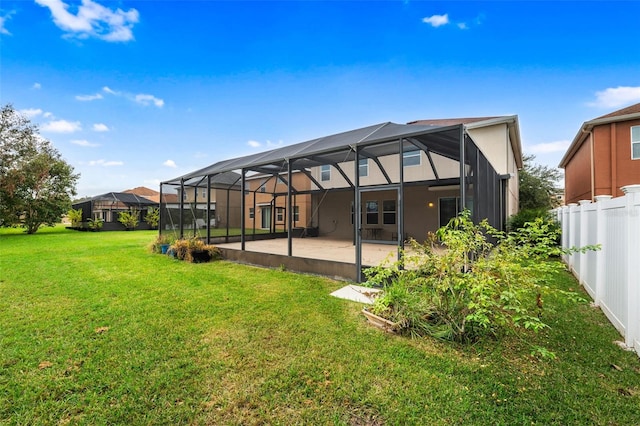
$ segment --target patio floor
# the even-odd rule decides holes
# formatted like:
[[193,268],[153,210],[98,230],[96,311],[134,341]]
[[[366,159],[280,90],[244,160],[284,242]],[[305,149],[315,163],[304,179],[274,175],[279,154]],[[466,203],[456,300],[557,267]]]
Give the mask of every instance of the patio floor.
[[[297,257],[355,264],[355,247],[351,240],[341,240],[322,237],[315,237],[311,238],[292,238],[292,256]],[[391,260],[396,260],[397,246],[389,244],[362,243],[362,266],[376,266],[391,254]],[[283,255],[287,256],[287,238],[282,238],[257,241],[245,241],[245,251]],[[241,242],[217,244],[218,247],[227,249],[240,250]]]

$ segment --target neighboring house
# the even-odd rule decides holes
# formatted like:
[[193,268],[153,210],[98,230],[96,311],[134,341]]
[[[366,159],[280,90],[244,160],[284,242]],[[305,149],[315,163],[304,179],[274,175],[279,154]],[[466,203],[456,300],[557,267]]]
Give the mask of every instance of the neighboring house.
[[151,229],[143,220],[149,208],[159,207],[159,203],[133,193],[123,192],[110,192],[105,194],[100,195],[72,204],[72,209],[82,209],[82,227],[87,227],[87,222],[91,219],[93,220],[102,219],[104,222],[102,230],[123,230],[126,228],[118,221],[119,213],[126,211],[137,211],[139,216],[139,224],[137,229]]
[[[274,176],[259,173],[248,177],[245,181],[245,227],[250,230],[259,229],[274,232],[283,232],[287,230],[288,217],[287,208],[287,177],[285,173]],[[304,173],[298,171],[292,174],[292,184],[295,194],[293,198],[291,219],[293,228],[312,228],[312,218],[310,186],[310,181]]]
[[152,189],[145,187],[138,187],[123,191],[125,193],[131,193],[140,196],[144,197],[159,204],[160,202],[160,193]]
[[[172,186],[161,186],[162,207],[161,214],[161,229],[179,229],[179,224],[183,223],[183,229],[207,229],[207,222],[210,228],[239,228],[241,223],[240,218],[240,174],[232,172],[228,172],[212,176],[210,183],[200,178],[187,180],[180,185]],[[182,209],[182,222],[180,213]]]
[[565,204],[575,203],[581,200],[589,200],[593,201],[595,196],[602,195],[622,196],[621,187],[632,184],[640,184],[640,103],[633,105],[583,123],[559,165],[564,170],[565,178]]

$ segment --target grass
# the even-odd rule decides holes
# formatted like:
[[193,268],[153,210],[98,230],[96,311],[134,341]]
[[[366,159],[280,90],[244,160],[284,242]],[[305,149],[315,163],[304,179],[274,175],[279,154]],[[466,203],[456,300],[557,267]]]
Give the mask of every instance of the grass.
[[[628,425],[640,423],[640,362],[636,354],[624,351],[611,342],[621,338],[600,312],[585,303],[577,305],[556,300],[547,301],[553,309],[546,318],[553,328],[539,335],[511,336],[466,347],[427,339],[414,340],[386,334],[368,326],[359,312],[362,305],[330,297],[329,293],[345,284],[328,279],[223,262],[193,265],[150,253],[144,248],[156,236],[153,231],[117,232],[73,232],[60,227],[43,229],[31,236],[16,230],[0,230],[0,425],[50,424],[336,424],[341,425],[444,424],[579,424]],[[531,356],[532,345],[543,345],[556,354],[556,359]],[[573,277],[562,273],[556,281],[563,288],[577,287]]]

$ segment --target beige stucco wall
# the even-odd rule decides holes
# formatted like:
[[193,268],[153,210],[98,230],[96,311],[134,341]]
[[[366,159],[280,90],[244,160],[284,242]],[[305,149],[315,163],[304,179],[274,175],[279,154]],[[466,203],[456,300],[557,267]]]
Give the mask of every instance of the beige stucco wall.
[[[428,232],[437,230],[439,223],[439,213],[438,204],[440,198],[458,196],[458,190],[440,191],[432,191],[424,186],[405,187],[405,209],[404,213],[405,221],[405,234],[419,241],[424,241]],[[313,198],[314,209],[317,208],[317,214],[314,221],[319,227],[320,235],[334,238],[352,240],[354,235],[354,228],[351,222],[351,206],[354,198],[353,191],[336,191],[327,193],[321,203],[322,195],[316,194]],[[367,234],[366,229],[370,227],[381,228],[380,240],[391,240],[392,236],[397,230],[397,225],[382,225],[382,201],[397,199],[397,190],[384,190],[384,191],[362,192],[362,201],[363,205],[370,200],[378,200],[380,209],[378,225],[367,225],[363,217],[363,237],[366,238]]]
[[[420,165],[404,166],[404,182],[411,182],[436,179],[426,154],[421,152]],[[440,179],[455,178],[459,176],[459,162],[432,153],[431,156]],[[327,181],[321,181],[321,167],[315,167],[310,171],[314,177],[325,189],[342,188],[346,188],[350,186],[340,173],[332,165],[330,173],[330,179]],[[368,158],[368,176],[360,177],[360,185],[365,186],[383,184],[388,183],[377,164],[372,160]],[[393,183],[399,183],[400,179],[398,155],[381,156],[379,160],[389,177]],[[353,161],[339,163],[340,168],[343,170],[351,182],[354,182],[355,171]],[[317,189],[316,185],[312,185],[312,188]]]

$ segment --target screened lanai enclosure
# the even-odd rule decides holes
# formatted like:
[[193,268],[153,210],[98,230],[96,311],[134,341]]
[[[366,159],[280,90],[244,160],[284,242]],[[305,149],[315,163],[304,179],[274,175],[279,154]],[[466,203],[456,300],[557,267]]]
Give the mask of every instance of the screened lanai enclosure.
[[[433,125],[404,125],[387,122],[320,138],[247,156],[226,160],[162,183],[160,232],[179,238],[199,237],[228,251],[228,257],[236,260],[316,273],[341,276],[360,282],[362,268],[371,265],[365,251],[372,247],[400,254],[408,237],[420,241],[466,207],[476,222],[486,218],[496,228],[503,230],[506,218],[507,181],[514,175],[498,173],[471,137],[464,124],[443,126]],[[323,261],[323,252],[338,252],[337,247],[349,247],[350,257],[333,261],[343,264],[339,272],[332,272],[334,267]],[[265,255],[254,242],[267,240],[281,244],[281,253]],[[325,246],[313,245],[325,240]]]
[[147,223],[143,220],[149,209],[158,207],[158,203],[146,198],[132,193],[116,192],[109,192],[73,204],[72,208],[82,210],[82,220],[80,224],[80,229],[87,229],[89,226],[88,221],[101,219],[104,223],[101,229],[106,231],[115,230],[125,230],[125,226],[118,221],[119,214],[123,212],[135,212],[138,217],[139,223],[136,229],[151,229]]

